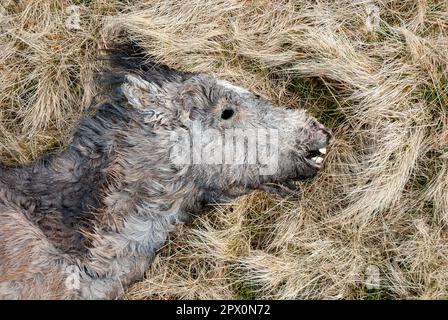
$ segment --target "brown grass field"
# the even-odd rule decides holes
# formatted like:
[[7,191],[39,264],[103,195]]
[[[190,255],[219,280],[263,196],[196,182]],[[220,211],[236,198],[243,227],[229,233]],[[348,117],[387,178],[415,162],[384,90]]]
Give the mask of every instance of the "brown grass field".
[[[207,215],[197,218],[192,225],[181,227],[172,235],[143,280],[131,287],[125,298],[133,299],[447,299],[448,293],[448,0],[327,0],[266,1],[206,0],[128,0],[1,0],[0,12],[0,160],[8,164],[30,162],[44,152],[56,150],[67,143],[76,122],[94,94],[93,75],[102,65],[96,58],[120,30],[124,30],[160,61],[176,68],[213,74],[246,87],[280,105],[306,108],[335,131],[336,140],[328,155],[325,168],[315,180],[301,184],[301,200],[256,193],[239,199],[232,204],[212,207]],[[77,26],[76,9],[81,17]]]

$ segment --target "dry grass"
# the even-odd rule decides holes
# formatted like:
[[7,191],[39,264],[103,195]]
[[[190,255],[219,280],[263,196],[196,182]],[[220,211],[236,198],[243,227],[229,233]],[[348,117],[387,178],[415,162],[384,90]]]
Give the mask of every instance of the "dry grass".
[[[75,1],[81,12],[81,30],[67,30],[65,8],[73,2],[60,0],[10,1],[0,20],[0,151],[3,162],[25,162],[67,142],[68,134],[95,90],[91,83],[92,74],[100,66],[93,58],[117,29],[125,29],[161,61],[180,69],[211,73],[245,86],[279,104],[308,108],[336,132],[337,140],[330,153],[325,170],[316,180],[303,184],[301,199],[282,199],[260,193],[247,196],[197,219],[193,226],[181,227],[172,237],[148,272],[146,279],[134,285],[127,294],[127,298],[214,298],[339,299],[430,298],[443,299],[448,297],[448,59],[448,4],[447,0],[319,1],[201,1],[197,0]],[[379,286],[372,288],[367,282],[379,279]]]

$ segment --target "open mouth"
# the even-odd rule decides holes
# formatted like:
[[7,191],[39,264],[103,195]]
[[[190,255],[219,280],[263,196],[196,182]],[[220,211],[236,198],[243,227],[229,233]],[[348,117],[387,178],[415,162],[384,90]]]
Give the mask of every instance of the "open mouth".
[[325,155],[326,155],[327,151],[326,147],[324,147],[317,150],[311,150],[307,152],[306,158],[311,165],[317,167],[317,168],[321,168],[323,164]]

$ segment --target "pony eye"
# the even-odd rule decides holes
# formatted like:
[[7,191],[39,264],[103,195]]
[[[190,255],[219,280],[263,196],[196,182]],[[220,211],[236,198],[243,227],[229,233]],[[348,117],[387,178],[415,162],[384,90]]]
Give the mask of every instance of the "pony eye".
[[227,120],[231,118],[234,114],[235,113],[233,109],[227,109],[223,110],[223,111],[221,115],[221,117],[223,120]]

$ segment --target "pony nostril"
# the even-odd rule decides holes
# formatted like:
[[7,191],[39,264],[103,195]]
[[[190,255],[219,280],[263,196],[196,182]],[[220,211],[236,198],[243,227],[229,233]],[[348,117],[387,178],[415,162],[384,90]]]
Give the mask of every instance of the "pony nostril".
[[329,143],[330,145],[333,140],[333,135],[330,129],[329,129],[315,119],[311,119],[309,122],[309,127],[313,133],[321,136],[325,136],[325,142],[328,146]]
[[314,120],[311,120],[309,125],[312,130],[317,131],[325,129],[325,127],[320,123],[316,120],[312,119]]

